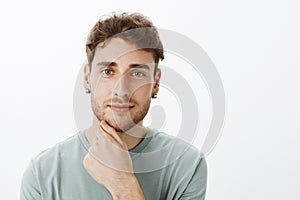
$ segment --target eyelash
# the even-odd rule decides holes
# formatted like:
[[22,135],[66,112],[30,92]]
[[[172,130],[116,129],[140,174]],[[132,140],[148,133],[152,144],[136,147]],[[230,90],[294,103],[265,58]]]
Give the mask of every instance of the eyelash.
[[136,76],[139,77],[144,76],[144,73],[137,71],[136,71],[131,74],[135,74],[138,73],[142,75],[140,76]]
[[[100,72],[104,75],[112,75],[113,71],[110,69],[105,69]],[[104,73],[108,71],[112,72],[109,74]]]
[[[109,69],[105,69],[100,72],[100,73],[106,78],[112,75],[113,75],[114,71],[113,73],[113,70]],[[131,75],[139,78],[140,77],[142,77],[146,75],[142,72],[138,71],[135,71],[131,73]],[[108,72],[110,73],[105,73]],[[138,74],[140,75],[137,75]]]

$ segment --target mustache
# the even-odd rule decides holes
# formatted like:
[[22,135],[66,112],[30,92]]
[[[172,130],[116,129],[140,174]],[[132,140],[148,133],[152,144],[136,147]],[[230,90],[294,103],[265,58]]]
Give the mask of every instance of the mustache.
[[132,105],[136,104],[136,101],[133,99],[127,99],[115,98],[111,98],[113,99],[109,99],[104,101],[104,105],[107,105],[105,106],[110,105],[118,104],[121,105],[119,104],[124,105]]

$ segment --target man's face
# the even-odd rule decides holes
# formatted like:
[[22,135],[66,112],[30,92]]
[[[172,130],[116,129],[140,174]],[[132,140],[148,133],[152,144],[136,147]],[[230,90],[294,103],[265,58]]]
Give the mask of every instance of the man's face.
[[91,90],[91,101],[94,114],[99,121],[104,120],[118,131],[123,132],[131,128],[137,124],[142,125],[142,121],[148,111],[152,94],[158,92],[158,85],[160,77],[160,70],[158,69],[154,77],[155,62],[152,53],[144,50],[138,50],[136,46],[119,38],[113,38],[105,43],[104,47],[97,46],[92,64],[92,69],[89,77],[87,74],[87,70],[85,70],[86,76],[85,76]]

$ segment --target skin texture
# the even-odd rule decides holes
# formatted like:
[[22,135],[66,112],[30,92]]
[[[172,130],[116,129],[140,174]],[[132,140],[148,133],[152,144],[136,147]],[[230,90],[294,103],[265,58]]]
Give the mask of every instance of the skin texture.
[[154,59],[151,52],[137,49],[136,45],[119,38],[113,38],[98,45],[95,52],[95,56],[92,63],[92,66],[86,65],[84,69],[84,86],[91,91],[91,102],[94,115],[92,126],[84,133],[91,146],[88,153],[83,160],[83,164],[88,173],[100,184],[107,188],[114,199],[145,199],[143,192],[133,172],[132,163],[128,150],[138,145],[142,140],[146,133],[146,129],[143,125],[143,120],[148,111],[150,104],[152,95],[158,92],[161,72],[158,68],[154,76]]

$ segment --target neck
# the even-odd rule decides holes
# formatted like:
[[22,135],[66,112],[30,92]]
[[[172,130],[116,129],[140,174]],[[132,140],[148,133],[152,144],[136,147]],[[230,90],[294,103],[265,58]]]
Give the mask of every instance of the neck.
[[[118,135],[121,139],[127,146],[128,151],[129,150],[132,149],[138,145],[143,139],[145,136],[147,131],[146,127],[143,126],[143,121],[141,121],[136,125],[134,126],[130,129],[125,132],[117,132]],[[96,136],[99,130],[99,120],[94,118],[92,126],[89,127],[85,132],[85,136],[91,146],[94,143]]]

